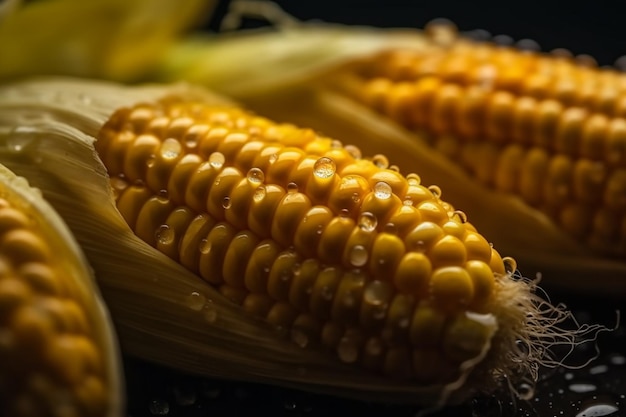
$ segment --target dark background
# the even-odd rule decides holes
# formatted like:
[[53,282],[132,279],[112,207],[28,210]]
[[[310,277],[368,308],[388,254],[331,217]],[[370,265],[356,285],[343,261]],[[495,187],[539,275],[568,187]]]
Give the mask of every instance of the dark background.
[[[362,1],[348,0],[322,1],[292,0],[274,1],[292,15],[302,20],[321,20],[329,22],[386,27],[410,27],[421,28],[434,18],[446,18],[452,21],[463,31],[482,29],[494,35],[505,34],[516,40],[528,38],[538,42],[542,50],[547,51],[557,48],[565,48],[576,54],[588,54],[594,56],[600,65],[612,65],[618,57],[626,54],[626,3],[619,1],[540,1],[536,0],[518,1],[454,1],[420,0],[408,1],[366,0]],[[209,28],[216,29],[230,2],[222,0],[209,24]]]

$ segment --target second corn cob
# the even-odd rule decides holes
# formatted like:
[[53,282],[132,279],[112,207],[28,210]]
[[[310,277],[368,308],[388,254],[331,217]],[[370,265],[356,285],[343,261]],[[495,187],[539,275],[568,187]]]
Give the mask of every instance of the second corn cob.
[[[422,178],[442,184],[450,201],[463,208],[496,245],[524,261],[524,274],[542,274],[547,283],[623,295],[626,287],[626,264],[622,261],[626,246],[625,129],[623,90],[626,78],[613,70],[591,68],[570,59],[475,42],[458,37],[450,27],[431,26],[425,31],[390,32],[379,30],[308,26],[304,24],[273,33],[225,37],[218,42],[190,43],[174,51],[170,58],[178,64],[167,75],[204,83],[244,101],[249,106],[281,120],[306,124],[333,135],[358,137],[361,149],[373,154],[382,142],[400,169],[411,171],[416,166],[426,167]],[[227,58],[236,50],[243,54],[253,49],[280,45],[282,52],[236,74],[246,80],[241,84],[228,82],[229,72],[205,64]],[[319,48],[332,52],[318,60],[314,59]],[[296,65],[308,55],[315,62],[308,66]],[[195,59],[181,65],[193,50]],[[595,276],[593,288],[588,288],[589,276]],[[351,41],[363,49],[349,47]]]
[[[563,309],[551,307],[533,293],[535,283],[513,277],[514,261],[501,258],[462,213],[443,200],[439,186],[424,187],[415,173],[406,177],[387,167],[386,157],[363,158],[357,148],[291,125],[281,125],[243,111],[222,99],[184,86],[129,88],[103,83],[56,80],[25,83],[3,87],[0,103],[0,157],[13,169],[37,185],[70,225],[93,265],[126,352],[196,373],[273,383],[350,396],[432,404],[460,400],[477,391],[494,389],[505,377],[534,381],[539,363],[552,364],[545,349],[554,343],[575,344],[573,337],[597,331],[597,326],[574,333],[559,330],[557,324],[568,317]],[[16,131],[16,126],[31,126],[31,131]]]

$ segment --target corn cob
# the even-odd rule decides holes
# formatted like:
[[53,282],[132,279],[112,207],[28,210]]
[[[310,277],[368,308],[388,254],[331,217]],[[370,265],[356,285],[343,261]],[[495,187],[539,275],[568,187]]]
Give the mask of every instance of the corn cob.
[[0,413],[9,416],[117,416],[121,410],[121,392],[123,387],[117,349],[109,320],[83,257],[68,229],[35,189],[30,188],[24,179],[18,177],[0,165]]
[[[450,27],[430,26],[426,30],[389,33],[372,29],[344,30],[303,25],[274,33],[226,37],[219,42],[195,41],[176,48],[166,62],[164,77],[179,77],[208,85],[275,119],[307,125],[334,136],[357,137],[362,151],[375,154],[382,140],[389,156],[406,173],[419,167],[424,180],[442,185],[450,202],[465,209],[479,229],[498,247],[520,260],[526,274],[541,273],[550,284],[626,295],[626,196],[624,163],[626,152],[626,101],[622,98],[626,77],[612,70],[592,68],[573,59],[478,43],[457,37]],[[246,61],[246,52],[263,48],[284,51],[249,67],[236,69],[236,76],[246,81],[234,83],[225,67],[209,65],[234,57]],[[308,66],[296,65],[321,50],[330,52]],[[593,289],[588,286],[590,274],[594,276]]]
[[[278,124],[246,112],[223,99],[185,86],[121,87],[114,84],[72,81],[39,81],[4,87],[0,96],[0,157],[14,170],[28,177],[65,218],[91,261],[126,352],[195,373],[265,382],[352,397],[430,404],[459,401],[480,390],[493,390],[505,378],[534,380],[539,363],[553,364],[545,349],[554,343],[574,344],[574,338],[598,331],[598,326],[572,332],[559,330],[558,323],[569,316],[563,309],[552,307],[533,293],[534,282],[512,277],[516,264],[509,258],[502,259],[461,213],[441,198],[441,188],[423,186],[416,174],[406,176],[386,167],[386,157],[363,158],[357,148],[292,125]],[[25,139],[9,129],[16,124],[32,126],[32,134]]]

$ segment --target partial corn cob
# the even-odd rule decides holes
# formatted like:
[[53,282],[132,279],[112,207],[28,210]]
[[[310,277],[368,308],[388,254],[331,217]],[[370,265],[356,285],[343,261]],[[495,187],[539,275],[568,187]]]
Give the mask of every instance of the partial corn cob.
[[83,255],[66,226],[42,198],[38,190],[31,188],[26,181],[0,165],[0,414],[4,416],[118,416],[121,411],[123,383],[116,342],[109,319]]
[[[570,59],[459,39],[449,26],[431,26],[425,31],[389,32],[371,29],[325,28],[304,25],[271,33],[225,37],[217,43],[198,40],[177,47],[165,64],[165,77],[181,78],[204,84],[237,98],[248,106],[280,120],[309,125],[331,135],[357,137],[364,152],[373,153],[383,145],[387,153],[405,173],[422,166],[422,179],[442,185],[450,202],[463,207],[478,227],[493,243],[520,260],[527,275],[542,274],[549,284],[626,295],[626,173],[624,166],[626,151],[626,100],[623,95],[626,77],[612,70],[592,68]],[[249,67],[239,67],[233,75],[245,81],[236,83],[225,66],[209,64],[236,59],[247,60],[246,53],[253,50],[266,58]],[[301,65],[308,58],[313,64]]]
[[[111,84],[69,80],[24,83],[0,89],[0,158],[39,187],[69,224],[93,265],[126,352],[195,373],[273,383],[350,397],[432,404],[459,401],[478,391],[494,389],[504,378],[534,381],[539,363],[553,364],[546,349],[554,343],[574,343],[574,337],[597,331],[598,326],[573,333],[559,330],[557,324],[568,316],[564,309],[552,307],[533,293],[534,282],[513,278],[514,260],[502,258],[472,226],[464,214],[442,200],[439,186],[424,187],[416,174],[406,176],[385,167],[385,157],[362,158],[359,149],[292,125],[281,125],[245,112],[219,97],[185,86],[126,88]],[[15,126],[31,126],[30,135],[22,136]]]

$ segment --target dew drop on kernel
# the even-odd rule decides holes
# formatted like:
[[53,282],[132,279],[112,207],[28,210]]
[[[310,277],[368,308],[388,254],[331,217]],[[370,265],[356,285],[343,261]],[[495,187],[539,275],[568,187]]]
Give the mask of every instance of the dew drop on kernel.
[[231,198],[227,196],[223,198],[222,202],[222,206],[224,209],[228,209],[232,206]]
[[333,297],[333,293],[332,289],[328,286],[323,286],[321,289],[321,295],[323,299],[327,300],[327,301],[332,299]]
[[377,154],[372,157],[372,162],[375,166],[379,168],[384,169],[388,168],[389,164],[387,157],[381,154]]
[[421,178],[418,174],[414,173],[409,173],[406,178],[407,178],[407,183],[412,186],[417,186],[421,184]]
[[201,311],[203,308],[207,300],[206,297],[198,292],[194,291],[187,297],[186,304],[189,308],[195,311]]
[[155,237],[158,243],[165,245],[170,244],[174,241],[175,235],[175,231],[167,225],[163,224],[157,229],[155,233]]
[[331,143],[331,148],[334,149],[339,149],[343,147],[343,145],[341,141],[337,140],[332,140]]
[[156,155],[153,154],[149,156],[146,161],[146,166],[149,168],[153,167],[156,161]]
[[361,201],[360,195],[356,192],[352,194],[351,199],[355,204],[359,204]]
[[253,200],[256,202],[260,202],[261,201],[265,198],[266,194],[266,190],[265,186],[261,185],[256,189],[253,196]]
[[29,146],[40,132],[39,130],[29,126],[18,126],[11,131],[6,139],[7,145],[10,151],[17,153],[21,152]]
[[167,159],[174,159],[178,157],[182,151],[182,147],[179,141],[173,138],[168,138],[162,143],[160,151],[162,158]]
[[413,206],[414,204],[412,197],[408,196],[403,200],[403,205],[408,206]]
[[287,184],[287,192],[291,194],[298,192],[299,188],[297,184],[295,182],[291,182]]
[[390,198],[392,194],[392,190],[391,186],[387,183],[382,181],[375,183],[374,190],[374,194],[376,198],[383,200],[389,199]]
[[378,356],[382,354],[383,350],[383,346],[381,341],[377,338],[370,338],[367,342],[365,346],[365,352],[369,355],[374,356]]
[[516,271],[517,267],[517,264],[514,258],[510,257],[504,257],[502,260],[504,265],[505,271],[508,275],[512,274]]
[[371,305],[382,305],[384,302],[384,296],[386,291],[386,287],[384,283],[378,280],[376,280],[369,283],[365,289],[364,294],[364,301]]
[[271,164],[275,163],[278,158],[278,154],[276,153],[272,153],[274,154],[270,155],[269,159],[269,163]]
[[364,246],[360,245],[355,245],[350,252],[350,262],[353,266],[360,267],[366,264],[368,259],[368,254],[367,250]]
[[247,174],[247,178],[250,183],[254,185],[259,185],[263,183],[265,179],[263,171],[258,168],[254,167],[249,170]]
[[339,216],[342,217],[349,217],[350,212],[349,211],[348,209],[341,209],[339,213]]
[[466,214],[462,211],[460,210],[456,210],[452,213],[458,217],[461,223],[467,223],[468,219]]
[[440,187],[435,185],[432,185],[428,187],[429,191],[432,193],[435,198],[441,198],[442,194],[441,188]]
[[302,348],[306,347],[309,341],[308,335],[300,329],[295,328],[291,330],[291,340],[297,345]]
[[362,230],[367,232],[371,232],[375,230],[378,224],[376,216],[370,212],[365,212],[360,215],[358,224]]
[[400,170],[400,168],[396,165],[390,165],[388,169],[395,172],[399,172]]
[[354,363],[358,358],[358,347],[353,339],[349,337],[343,337],[340,341],[337,347],[337,352],[340,360],[346,363]]
[[346,145],[344,148],[349,155],[353,158],[357,160],[362,158],[362,154],[359,148],[353,145]]
[[169,193],[167,189],[160,189],[157,194],[157,198],[162,201],[167,201],[169,198]]
[[397,234],[398,230],[397,226],[393,223],[391,222],[387,222],[383,227],[383,231],[384,233],[393,234]]
[[220,152],[213,152],[209,157],[208,161],[211,166],[212,167],[216,169],[221,169],[223,166],[225,162],[225,156]]
[[317,160],[314,166],[314,170],[313,172],[315,176],[319,178],[324,179],[332,177],[335,173],[336,169],[336,165],[334,161],[330,158],[326,157],[322,157]]
[[199,251],[203,254],[208,254],[211,250],[212,245],[210,241],[209,240],[205,238],[206,239],[202,239],[199,246]]

